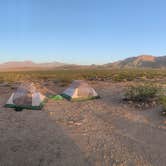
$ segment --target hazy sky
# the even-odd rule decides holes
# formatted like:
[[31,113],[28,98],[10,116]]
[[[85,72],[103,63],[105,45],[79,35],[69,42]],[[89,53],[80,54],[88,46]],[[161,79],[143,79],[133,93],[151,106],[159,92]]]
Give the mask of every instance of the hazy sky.
[[166,0],[0,0],[0,62],[12,60],[19,60],[48,61],[59,61],[71,63],[79,63],[83,64],[98,63],[98,64],[105,63],[121,59],[131,56],[136,56],[140,54],[150,54],[159,56],[166,54]]

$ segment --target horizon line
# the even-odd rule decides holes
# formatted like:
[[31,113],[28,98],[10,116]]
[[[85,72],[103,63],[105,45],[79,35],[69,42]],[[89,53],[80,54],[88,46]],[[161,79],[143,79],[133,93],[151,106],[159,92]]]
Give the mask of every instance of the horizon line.
[[[112,63],[124,60],[130,58],[134,57],[147,56],[158,57],[162,57],[162,55],[158,56],[154,56],[150,54],[140,54],[142,55],[134,56],[130,56],[123,59],[119,59],[112,61],[101,63],[93,63],[87,64],[73,63],[61,61],[51,60],[53,61],[39,61],[26,59],[24,60],[10,60],[1,62],[0,60],[0,65],[11,62],[30,62],[38,64],[49,63],[61,63],[65,65],[86,65],[84,66],[91,65],[103,65],[108,63]],[[165,56],[164,54],[163,56]]]

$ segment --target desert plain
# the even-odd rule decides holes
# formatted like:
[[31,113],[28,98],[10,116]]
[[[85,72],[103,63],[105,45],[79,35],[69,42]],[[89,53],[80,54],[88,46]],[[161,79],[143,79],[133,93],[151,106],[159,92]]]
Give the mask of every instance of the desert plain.
[[[96,90],[101,97],[100,99],[76,102],[65,100],[56,101],[49,98],[42,110],[24,110],[20,112],[17,112],[10,108],[5,108],[4,105],[11,94],[18,87],[17,83],[10,83],[10,86],[3,84],[0,85],[0,165],[3,166],[84,166],[165,166],[166,162],[166,156],[165,152],[166,142],[166,121],[165,117],[161,115],[161,108],[157,105],[153,105],[146,108],[137,108],[131,103],[127,103],[122,100],[125,88],[133,82],[90,81],[89,80],[90,85]],[[52,81],[41,82],[41,85],[47,87],[52,93],[59,94],[68,86],[66,85],[62,86]]]

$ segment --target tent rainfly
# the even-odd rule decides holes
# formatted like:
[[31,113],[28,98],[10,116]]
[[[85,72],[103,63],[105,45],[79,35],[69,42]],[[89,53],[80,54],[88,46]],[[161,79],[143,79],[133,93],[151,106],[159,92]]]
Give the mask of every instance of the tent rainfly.
[[73,83],[60,95],[69,100],[75,101],[82,100],[94,99],[99,98],[99,96],[93,88],[88,85],[89,84],[82,80],[74,80],[76,81],[71,82]]
[[42,108],[44,104],[44,102],[45,96],[38,92],[33,83],[22,83],[18,88],[11,96],[8,100],[5,106],[10,108],[23,109],[34,109],[38,110]]

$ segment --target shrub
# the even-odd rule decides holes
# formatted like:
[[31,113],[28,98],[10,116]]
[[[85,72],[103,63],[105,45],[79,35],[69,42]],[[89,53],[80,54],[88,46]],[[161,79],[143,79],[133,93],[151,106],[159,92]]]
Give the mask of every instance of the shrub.
[[128,69],[98,68],[79,68],[81,69],[76,68],[76,69],[69,68],[67,69],[45,70],[39,71],[22,71],[4,72],[0,72],[0,82],[18,82],[24,80],[35,80],[33,79],[46,81],[49,80],[53,80],[57,79],[60,80],[64,79],[73,80],[77,79],[98,80],[111,80],[117,82],[129,81],[138,80],[143,78],[150,79],[166,78],[166,69],[161,70],[155,69]]
[[133,101],[141,102],[142,101],[149,101],[153,99],[159,95],[160,90],[159,86],[154,85],[150,84],[141,84],[143,85],[132,86],[128,87],[127,92],[125,94],[125,99]]
[[162,95],[161,97],[160,95],[159,102],[162,106],[162,110],[163,114],[166,114],[166,96]]
[[166,96],[161,96],[159,100],[160,102],[165,108],[166,110]]

